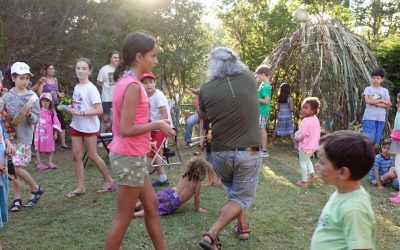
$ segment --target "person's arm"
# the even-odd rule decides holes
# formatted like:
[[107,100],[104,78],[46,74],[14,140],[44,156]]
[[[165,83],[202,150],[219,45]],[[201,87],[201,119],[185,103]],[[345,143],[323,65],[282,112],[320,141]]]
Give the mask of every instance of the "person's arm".
[[27,122],[34,125],[35,124],[39,121],[40,110],[40,106],[39,101],[38,99],[33,105],[29,113],[28,111],[26,115],[27,117]]
[[194,193],[194,203],[195,211],[198,212],[206,212],[206,210],[200,207],[200,195],[201,185],[201,181],[197,181],[199,182],[196,185],[196,187]]
[[358,207],[347,211],[343,211],[343,218],[341,218],[342,226],[347,246],[346,245],[347,249],[359,250],[363,249],[367,250],[369,249],[373,249],[375,239],[374,237],[373,231],[376,230],[375,219],[373,218],[373,214],[367,211],[367,208],[362,208]]
[[40,96],[43,92],[44,83],[46,82],[47,78],[45,77],[41,77],[35,85],[31,87],[31,90],[35,92]]
[[161,114],[161,119],[168,119],[168,114],[166,106],[161,106],[159,107]]
[[263,99],[259,99],[259,103],[263,104],[267,104],[271,101],[270,100],[269,96],[266,95],[266,97],[265,95]]
[[136,115],[139,99],[140,87],[136,84],[131,84],[126,88],[123,100],[123,105],[121,114],[120,131],[121,135],[124,137],[143,134],[155,130],[161,130],[165,135],[170,136],[175,135],[175,131],[171,128],[168,120],[161,120],[145,124],[131,124]]
[[375,167],[375,166],[374,164],[374,169],[373,169],[374,171],[376,183],[379,189],[384,189],[384,187],[382,183],[381,178],[379,174],[379,167]]
[[100,103],[93,104],[94,108],[92,110],[88,111],[80,111],[75,109],[71,109],[70,111],[72,115],[81,116],[96,116],[102,114],[103,114],[103,110],[102,105],[101,103]]
[[204,102],[202,99],[202,94],[200,89],[199,92],[197,93],[199,93],[198,97],[199,103],[197,110],[196,110],[198,114],[199,118],[200,119],[206,121],[204,120],[208,120],[208,118],[205,107]]
[[101,87],[103,86],[103,82],[98,80],[97,79],[97,84],[100,88]]

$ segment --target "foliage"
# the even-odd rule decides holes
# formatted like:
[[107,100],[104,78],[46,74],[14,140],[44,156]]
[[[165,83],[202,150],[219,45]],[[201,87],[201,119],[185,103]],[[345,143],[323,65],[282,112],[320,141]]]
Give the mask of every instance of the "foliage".
[[295,32],[281,40],[279,44],[263,63],[270,66],[274,76],[273,81],[276,85],[284,82],[293,83],[298,103],[307,96],[316,96],[321,99],[322,107],[320,118],[323,122],[323,127],[328,130],[350,129],[360,121],[360,117],[363,111],[362,106],[363,100],[362,95],[364,88],[370,84],[370,72],[377,67],[377,61],[366,43],[359,37],[354,34],[338,21],[331,21],[330,19],[313,16],[312,20],[306,22]]

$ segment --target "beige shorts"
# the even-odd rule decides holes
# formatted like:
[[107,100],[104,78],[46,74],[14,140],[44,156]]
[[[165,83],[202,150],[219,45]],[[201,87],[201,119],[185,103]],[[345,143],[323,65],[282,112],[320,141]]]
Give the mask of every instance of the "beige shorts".
[[144,177],[149,175],[147,168],[147,159],[146,155],[142,156],[131,156],[121,155],[111,152],[110,151],[109,160],[110,158],[112,173],[116,184],[119,185],[134,187],[144,187]]

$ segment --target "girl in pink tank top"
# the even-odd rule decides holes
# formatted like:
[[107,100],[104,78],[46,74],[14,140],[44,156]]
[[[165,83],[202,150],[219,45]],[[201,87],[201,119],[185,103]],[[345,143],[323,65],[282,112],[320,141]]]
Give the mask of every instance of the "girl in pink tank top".
[[124,42],[122,53],[122,59],[114,73],[114,78],[117,82],[114,89],[113,102],[113,140],[109,146],[111,167],[118,186],[117,209],[105,243],[105,249],[119,249],[127,229],[132,219],[137,199],[141,200],[145,213],[147,229],[155,249],[166,249],[158,212],[158,203],[147,172],[146,155],[150,150],[150,132],[154,130],[160,130],[167,135],[174,135],[174,131],[170,126],[168,120],[161,120],[149,123],[149,108],[147,95],[142,85],[136,78],[142,74],[151,71],[157,62],[157,47],[154,39],[142,33],[136,32],[127,35]]

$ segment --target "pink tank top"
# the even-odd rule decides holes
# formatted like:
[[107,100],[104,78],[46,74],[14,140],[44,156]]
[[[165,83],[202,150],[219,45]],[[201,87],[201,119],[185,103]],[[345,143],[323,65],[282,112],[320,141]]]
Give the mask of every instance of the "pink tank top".
[[112,106],[112,125],[113,139],[108,148],[113,152],[121,155],[138,156],[142,156],[146,154],[150,151],[150,143],[151,139],[150,132],[144,134],[126,137],[122,137],[120,133],[120,125],[123,102],[125,91],[129,84],[137,84],[140,88],[139,101],[135,117],[131,124],[145,124],[149,122],[149,113],[150,115],[148,97],[142,84],[132,76],[128,75],[119,79],[115,86],[114,90]]

